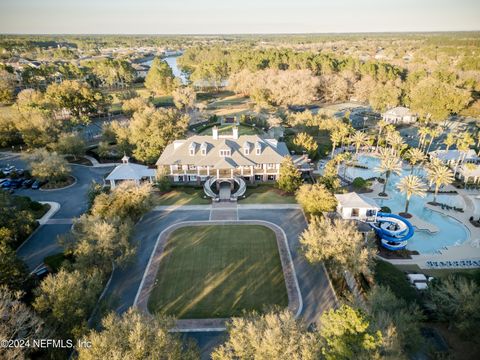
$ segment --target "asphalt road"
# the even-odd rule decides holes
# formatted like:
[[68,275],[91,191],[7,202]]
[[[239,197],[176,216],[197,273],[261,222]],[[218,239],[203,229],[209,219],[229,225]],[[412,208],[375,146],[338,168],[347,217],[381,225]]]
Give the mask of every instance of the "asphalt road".
[[[34,200],[39,201],[52,201],[61,204],[60,210],[51,219],[71,219],[80,216],[88,209],[87,194],[92,182],[103,183],[103,176],[113,169],[110,167],[101,167],[97,168],[78,165],[72,165],[72,174],[77,180],[74,185],[64,189],[49,191],[26,189],[15,189],[15,195],[28,196]],[[65,224],[49,224],[41,226],[27,241],[25,241],[17,251],[18,256],[23,259],[31,270],[40,265],[45,257],[59,252],[61,249],[57,242],[57,236],[66,233],[70,230],[71,225]],[[18,168],[26,168],[26,164],[19,154],[9,154],[2,153],[0,156],[0,168],[10,165],[14,165]]]

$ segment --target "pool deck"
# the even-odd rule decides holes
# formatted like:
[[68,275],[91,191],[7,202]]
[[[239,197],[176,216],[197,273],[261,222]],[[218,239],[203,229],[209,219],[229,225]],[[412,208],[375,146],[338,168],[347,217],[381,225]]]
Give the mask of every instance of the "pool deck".
[[[411,255],[411,259],[382,259],[397,265],[408,265],[415,264],[424,269],[431,268],[454,268],[463,267],[467,268],[472,266],[464,265],[464,261],[475,261],[480,262],[480,229],[472,225],[469,220],[470,216],[479,214],[480,209],[476,208],[474,199],[480,195],[480,192],[469,191],[457,188],[458,194],[462,199],[465,205],[463,213],[452,210],[443,209],[439,206],[433,206],[425,202],[424,207],[455,219],[463,224],[468,229],[467,233],[468,238],[465,242],[459,245],[446,247],[441,249],[434,254]],[[429,231],[433,233],[438,232],[438,228],[434,225],[416,216],[411,217],[413,218],[408,219],[417,229]],[[365,193],[364,195],[374,199],[389,199],[389,197],[381,197],[377,194],[383,189],[383,185],[375,181],[372,187],[374,191],[370,193]]]
[[[432,223],[428,222],[417,216],[413,216],[412,218],[406,219],[418,230],[425,230],[431,233],[435,233],[439,231],[438,227]],[[379,194],[383,189],[383,184],[379,183],[380,182],[375,181],[372,186],[373,192],[362,194],[373,199],[384,199],[388,200],[392,199],[388,196],[384,197],[385,196],[379,196]]]

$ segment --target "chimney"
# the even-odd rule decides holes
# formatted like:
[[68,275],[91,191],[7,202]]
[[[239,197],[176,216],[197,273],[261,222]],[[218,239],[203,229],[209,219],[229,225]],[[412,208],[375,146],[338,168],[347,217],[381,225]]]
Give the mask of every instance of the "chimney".
[[212,136],[214,140],[217,140],[218,138],[218,127],[216,126],[215,125],[212,129]]
[[232,130],[233,132],[233,139],[238,139],[239,135],[238,127],[237,126],[233,126]]

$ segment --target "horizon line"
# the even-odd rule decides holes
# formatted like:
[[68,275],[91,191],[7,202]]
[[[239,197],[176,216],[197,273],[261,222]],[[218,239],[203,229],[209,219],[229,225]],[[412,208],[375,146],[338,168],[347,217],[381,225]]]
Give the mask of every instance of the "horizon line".
[[0,36],[12,35],[21,36],[74,36],[72,35],[81,36],[103,36],[107,35],[112,36],[189,36],[234,36],[257,35],[336,35],[359,34],[424,34],[447,33],[473,33],[480,32],[480,29],[470,30],[422,30],[390,31],[372,31],[324,32],[278,32],[238,33],[230,32],[220,33],[52,33],[29,33],[1,32]]

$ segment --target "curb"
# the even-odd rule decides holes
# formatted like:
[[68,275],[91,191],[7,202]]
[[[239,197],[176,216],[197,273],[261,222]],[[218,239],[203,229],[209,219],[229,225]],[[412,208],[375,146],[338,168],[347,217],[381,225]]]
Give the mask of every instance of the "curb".
[[71,184],[61,188],[49,189],[44,189],[40,188],[39,190],[45,192],[49,192],[62,190],[67,189],[71,187],[72,187],[77,184],[77,178],[75,176],[71,175],[70,176],[74,178],[74,182]]

